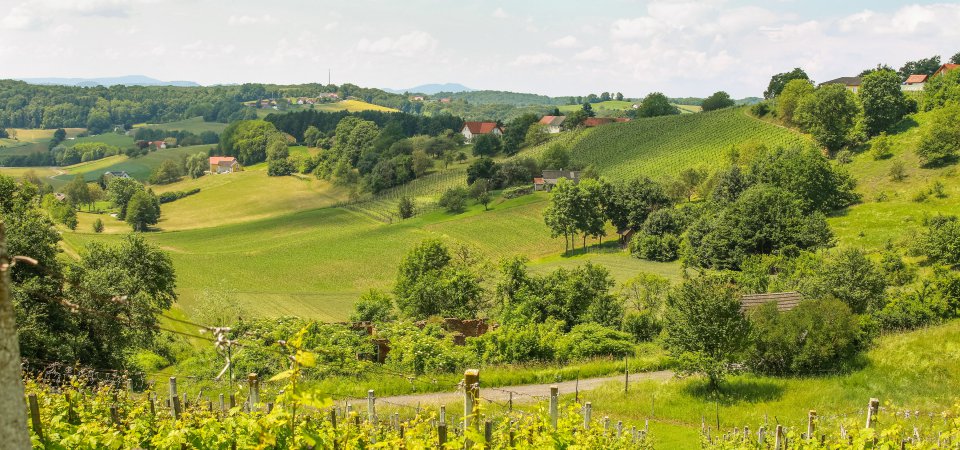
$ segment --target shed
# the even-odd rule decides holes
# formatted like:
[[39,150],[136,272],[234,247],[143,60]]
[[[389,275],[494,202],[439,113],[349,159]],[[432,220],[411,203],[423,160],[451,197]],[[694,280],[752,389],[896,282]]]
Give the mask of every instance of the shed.
[[803,296],[798,292],[780,292],[778,293],[747,294],[741,296],[741,311],[747,311],[772,302],[776,303],[778,311],[782,312],[792,310],[803,300]]

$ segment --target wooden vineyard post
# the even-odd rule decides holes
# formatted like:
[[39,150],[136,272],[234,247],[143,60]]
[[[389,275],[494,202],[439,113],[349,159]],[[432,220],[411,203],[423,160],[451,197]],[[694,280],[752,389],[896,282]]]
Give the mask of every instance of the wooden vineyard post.
[[624,360],[625,368],[624,389],[624,390],[625,395],[628,391],[629,379],[628,358],[625,357]]
[[875,398],[870,398],[868,406],[866,424],[866,428],[872,428],[876,417],[875,417],[878,412],[879,404],[879,400]]
[[445,405],[441,405],[440,408],[439,419],[441,423],[446,424],[446,416]]
[[583,426],[585,430],[589,430],[590,426],[592,410],[592,405],[589,401],[585,403],[584,410],[583,418],[584,422],[583,421]]
[[554,430],[557,429],[558,423],[558,386],[554,385],[550,387],[550,406],[549,406],[551,426]]
[[177,393],[176,377],[170,377],[169,382],[169,395],[171,411],[173,416],[175,420],[179,419],[181,411],[180,399]]
[[337,417],[336,410],[332,408],[329,415],[331,426],[335,431],[337,427]]
[[259,381],[257,373],[249,373],[248,376],[249,398],[248,397],[249,408],[251,412],[255,411],[257,407],[255,406],[260,403],[259,396]]
[[616,435],[618,439],[622,437],[623,426],[623,422],[622,421],[618,421],[616,427]]
[[781,425],[777,425],[776,429],[775,430],[775,441],[774,450],[779,450],[783,447],[781,447],[782,442],[783,430]]
[[447,441],[447,425],[444,423],[440,423],[437,427],[438,439],[438,443],[441,450],[445,445]]
[[367,396],[368,404],[368,422],[372,425],[377,425],[377,418],[375,406],[376,399],[375,395],[375,391],[371,389],[372,390],[368,390],[368,398]]
[[28,395],[29,404],[29,408],[33,431],[39,438],[41,442],[45,442],[40,415],[38,402],[36,394],[32,393]]
[[485,448],[489,449],[493,448],[493,435],[492,431],[493,429],[491,420],[484,420],[484,430]]
[[763,445],[764,440],[765,436],[765,428],[764,426],[760,426],[758,430],[758,443],[759,445]]
[[808,414],[807,433],[806,437],[808,441],[814,439],[815,423],[816,415],[817,415],[815,410],[810,410]]
[[464,431],[476,422],[475,418],[476,414],[476,400],[479,399],[479,370],[475,369],[467,369],[464,375]]
[[20,351],[15,318],[15,313],[11,299],[11,287],[10,270],[13,266],[14,260],[7,252],[4,222],[0,221],[0,412],[0,434],[6,447],[19,449],[32,447],[26,421],[27,411],[24,399],[25,391],[21,369]]

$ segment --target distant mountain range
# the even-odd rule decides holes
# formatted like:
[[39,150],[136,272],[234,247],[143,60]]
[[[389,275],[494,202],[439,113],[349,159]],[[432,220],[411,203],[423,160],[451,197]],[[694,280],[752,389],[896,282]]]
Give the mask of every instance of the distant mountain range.
[[24,78],[19,80],[32,84],[76,86],[83,87],[123,85],[130,86],[168,86],[191,87],[201,86],[197,83],[192,81],[164,81],[141,75],[131,75],[127,76],[94,78]]
[[456,83],[434,84],[426,84],[405,89],[383,89],[384,91],[395,94],[412,93],[431,95],[441,92],[470,92],[474,90],[461,84]]

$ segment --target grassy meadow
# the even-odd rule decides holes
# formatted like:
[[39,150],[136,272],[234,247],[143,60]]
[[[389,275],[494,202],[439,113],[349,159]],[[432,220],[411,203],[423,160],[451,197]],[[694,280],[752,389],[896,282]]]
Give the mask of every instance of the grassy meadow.
[[[913,235],[922,225],[925,218],[941,214],[960,214],[960,204],[956,203],[960,195],[960,177],[955,166],[924,168],[915,152],[919,139],[921,126],[928,114],[921,113],[905,120],[893,135],[893,157],[876,161],[868,149],[853,156],[853,161],[845,167],[858,181],[857,191],[862,195],[862,202],[830,218],[829,222],[841,245],[857,246],[878,251],[889,241],[908,245]],[[942,182],[945,197],[939,198],[934,195],[927,195],[921,202],[917,195],[928,192],[937,181]],[[897,163],[903,163],[906,177],[898,182],[890,176],[890,169]]]
[[187,131],[195,134],[199,134],[206,131],[212,131],[220,134],[229,124],[217,122],[205,122],[202,117],[194,117],[178,121],[165,123],[156,123],[140,124],[134,125],[134,128],[140,128],[155,129],[171,131]]

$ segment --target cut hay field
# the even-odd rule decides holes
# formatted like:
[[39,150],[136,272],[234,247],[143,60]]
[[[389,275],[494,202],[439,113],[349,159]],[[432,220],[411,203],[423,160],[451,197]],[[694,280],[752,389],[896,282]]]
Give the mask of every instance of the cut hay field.
[[[601,102],[591,103],[592,108],[596,113],[600,110],[613,111],[622,111],[631,109],[634,102],[622,100],[610,100]],[[562,113],[567,113],[581,109],[582,105],[563,105],[558,107]]]
[[202,117],[194,117],[174,122],[162,123],[138,124],[133,128],[143,128],[172,131],[187,131],[195,134],[199,134],[206,131],[212,131],[220,134],[229,124],[217,122],[205,122]]
[[369,110],[374,111],[395,112],[399,110],[366,102],[359,100],[348,99],[333,103],[320,103],[312,105],[293,105],[284,111],[276,110],[269,108],[256,110],[258,117],[263,118],[270,114],[281,114],[287,112],[292,112],[312,109],[319,111],[330,112],[345,111],[352,112],[367,111]]
[[745,108],[730,108],[722,110],[696,114],[687,114],[634,120],[630,122],[605,125],[579,140],[571,149],[572,159],[584,166],[591,165],[610,180],[620,180],[643,176],[648,176],[655,179],[678,174],[682,170],[689,167],[701,167],[713,170],[727,157],[727,153],[732,146],[752,142],[763,142],[769,147],[804,142],[809,139],[798,133],[754,118],[748,115]]
[[[862,194],[862,202],[828,219],[840,245],[849,245],[874,250],[882,249],[888,241],[909,245],[915,232],[920,229],[925,218],[941,214],[960,215],[960,175],[956,164],[934,168],[922,167],[915,151],[919,141],[920,131],[928,113],[919,113],[904,121],[893,136],[893,157],[875,161],[869,151],[854,155],[853,162],[845,166],[858,182],[857,191]],[[915,201],[917,194],[928,191],[937,180],[942,183],[946,196],[942,199],[930,194],[924,201]],[[889,175],[891,167],[898,162],[904,163],[906,178],[901,181],[894,181]]]
[[[55,129],[9,129],[10,132],[15,132],[17,139],[0,139],[0,156],[29,155],[35,153],[44,152],[48,151],[48,143],[52,139]],[[73,138],[86,130],[83,128],[66,128],[65,131],[68,138]]]

